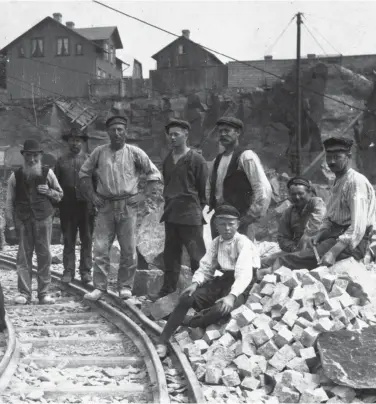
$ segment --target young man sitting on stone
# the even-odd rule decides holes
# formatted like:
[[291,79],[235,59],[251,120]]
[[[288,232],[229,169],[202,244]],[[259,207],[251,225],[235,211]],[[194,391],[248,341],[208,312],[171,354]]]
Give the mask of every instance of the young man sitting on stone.
[[[184,325],[194,328],[198,327],[205,328],[210,324],[214,324],[227,315],[233,310],[246,302],[251,286],[254,270],[260,267],[260,261],[257,249],[253,243],[244,235],[238,233],[240,213],[236,208],[228,205],[221,205],[215,211],[215,222],[219,235],[213,241],[205,256],[201,259],[199,269],[193,274],[192,284],[183,291],[178,304],[170,316],[166,325],[160,337],[160,343],[157,347],[158,354],[162,358],[166,356],[167,350],[166,343],[183,321]],[[194,308],[198,313],[190,318],[184,318],[190,308]],[[214,277],[216,270],[223,272],[222,276]]]
[[301,177],[294,177],[289,180],[287,184],[291,205],[284,213],[279,223],[277,238],[281,251],[261,259],[261,267],[266,268],[272,266],[276,259],[289,253],[300,251],[306,249],[309,244],[310,239],[318,232],[326,214],[326,206],[322,198],[316,196],[316,192],[309,181]]

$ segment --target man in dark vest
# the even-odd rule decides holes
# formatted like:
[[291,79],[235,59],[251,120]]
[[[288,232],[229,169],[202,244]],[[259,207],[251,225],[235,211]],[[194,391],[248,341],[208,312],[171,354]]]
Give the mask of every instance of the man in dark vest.
[[63,282],[68,283],[74,279],[76,263],[75,251],[77,234],[78,229],[81,243],[80,260],[80,264],[79,268],[81,280],[84,284],[91,282],[92,254],[92,240],[94,221],[94,208],[93,204],[85,199],[80,186],[79,172],[84,162],[89,155],[82,151],[82,144],[88,140],[88,135],[75,127],[63,134],[62,139],[68,143],[69,150],[57,160],[55,171],[56,176],[64,192],[64,196],[59,206],[61,226],[64,240],[63,263],[64,267]]
[[20,239],[17,260],[18,284],[19,295],[15,299],[15,304],[27,304],[31,302],[32,296],[32,260],[34,249],[36,253],[38,268],[37,272],[38,288],[38,298],[40,304],[54,304],[54,299],[47,295],[51,280],[50,267],[51,262],[50,243],[51,239],[54,209],[52,202],[58,203],[63,196],[63,192],[53,171],[47,167],[43,167],[41,162],[43,152],[38,142],[33,139],[29,139],[24,142],[24,147],[21,153],[24,158],[23,167],[11,174],[8,183],[6,206],[6,218],[8,226],[13,238],[15,237],[15,215],[20,223],[19,234]]
[[[224,149],[223,153],[219,154],[215,160],[209,177],[207,193],[209,197],[209,204],[210,210],[216,209],[219,205],[224,204],[234,206],[240,213],[241,217],[238,232],[247,235],[249,225],[255,222],[265,214],[270,204],[272,192],[271,186],[267,178],[259,158],[253,151],[239,147],[239,138],[243,130],[244,126],[242,121],[233,117],[223,117],[217,121],[219,136],[219,140]],[[211,231],[213,239],[219,235],[212,219],[211,224]]]

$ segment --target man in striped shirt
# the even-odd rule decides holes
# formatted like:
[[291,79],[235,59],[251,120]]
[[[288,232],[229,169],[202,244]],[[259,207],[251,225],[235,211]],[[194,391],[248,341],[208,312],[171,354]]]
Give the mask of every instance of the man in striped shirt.
[[[336,177],[327,205],[327,213],[319,232],[311,239],[311,243],[317,247],[317,251],[321,258],[321,265],[330,266],[340,260],[350,257],[360,260],[364,258],[372,233],[376,211],[375,192],[367,178],[350,167],[352,140],[343,138],[330,138],[324,142],[327,164]],[[318,265],[312,246],[303,251],[286,255],[278,259],[273,266],[274,270],[283,265],[292,269],[299,269],[303,268],[312,269]]]
[[[233,310],[246,302],[253,277],[253,271],[260,267],[260,261],[257,249],[251,240],[237,232],[239,226],[240,212],[235,208],[228,205],[221,205],[215,211],[215,222],[219,235],[213,241],[205,256],[201,259],[199,269],[193,274],[192,284],[182,292],[178,305],[170,316],[166,325],[160,337],[160,343],[157,348],[159,356],[164,357],[167,351],[166,344],[169,339],[182,322],[186,325],[194,328],[198,327],[205,328],[209,325],[217,323],[221,318],[225,317]],[[183,319],[191,307],[198,311],[197,315],[187,319]],[[221,277],[215,276],[216,269],[224,273]]]

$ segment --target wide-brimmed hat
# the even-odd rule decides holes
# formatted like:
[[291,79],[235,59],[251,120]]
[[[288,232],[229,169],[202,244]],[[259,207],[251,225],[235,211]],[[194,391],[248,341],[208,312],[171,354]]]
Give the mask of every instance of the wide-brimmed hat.
[[71,137],[78,137],[82,139],[83,141],[87,141],[89,137],[88,137],[87,133],[77,128],[71,128],[63,133],[62,135],[62,139],[65,141],[66,141]]
[[34,139],[29,139],[25,140],[23,148],[20,152],[22,155],[26,152],[37,153],[43,153],[43,150],[40,145],[38,141]]

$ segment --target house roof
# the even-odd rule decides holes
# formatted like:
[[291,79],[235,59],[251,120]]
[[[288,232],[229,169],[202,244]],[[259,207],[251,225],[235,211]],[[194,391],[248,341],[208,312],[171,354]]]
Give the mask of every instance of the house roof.
[[192,43],[197,47],[198,47],[202,48],[205,52],[215,59],[219,64],[223,65],[223,62],[216,56],[212,53],[207,50],[199,44],[189,39],[182,35],[167,45],[151,57],[154,59],[157,59],[157,56],[168,48],[172,46],[176,42],[180,40],[186,41]]
[[123,47],[118,30],[116,26],[109,26],[107,27],[102,27],[80,28],[74,28],[74,31],[83,36],[91,41],[104,40],[110,38],[115,32],[115,37],[114,35],[116,49],[123,49]]
[[[72,29],[63,24],[51,17],[47,16],[42,20],[38,23],[33,26],[28,30],[26,31],[0,50],[0,53],[3,53],[18,40],[22,37],[30,32],[35,28],[42,25],[48,21],[58,25],[64,28],[71,33],[73,33],[83,39],[98,47],[98,45],[94,41],[83,34],[76,32],[80,29]],[[116,27],[112,27],[112,32],[116,31],[115,39],[116,43],[116,49],[123,49],[122,45],[118,31]],[[89,30],[93,29],[110,28],[110,27],[99,27],[95,28],[88,28]],[[110,38],[111,34],[106,38],[104,39]]]

